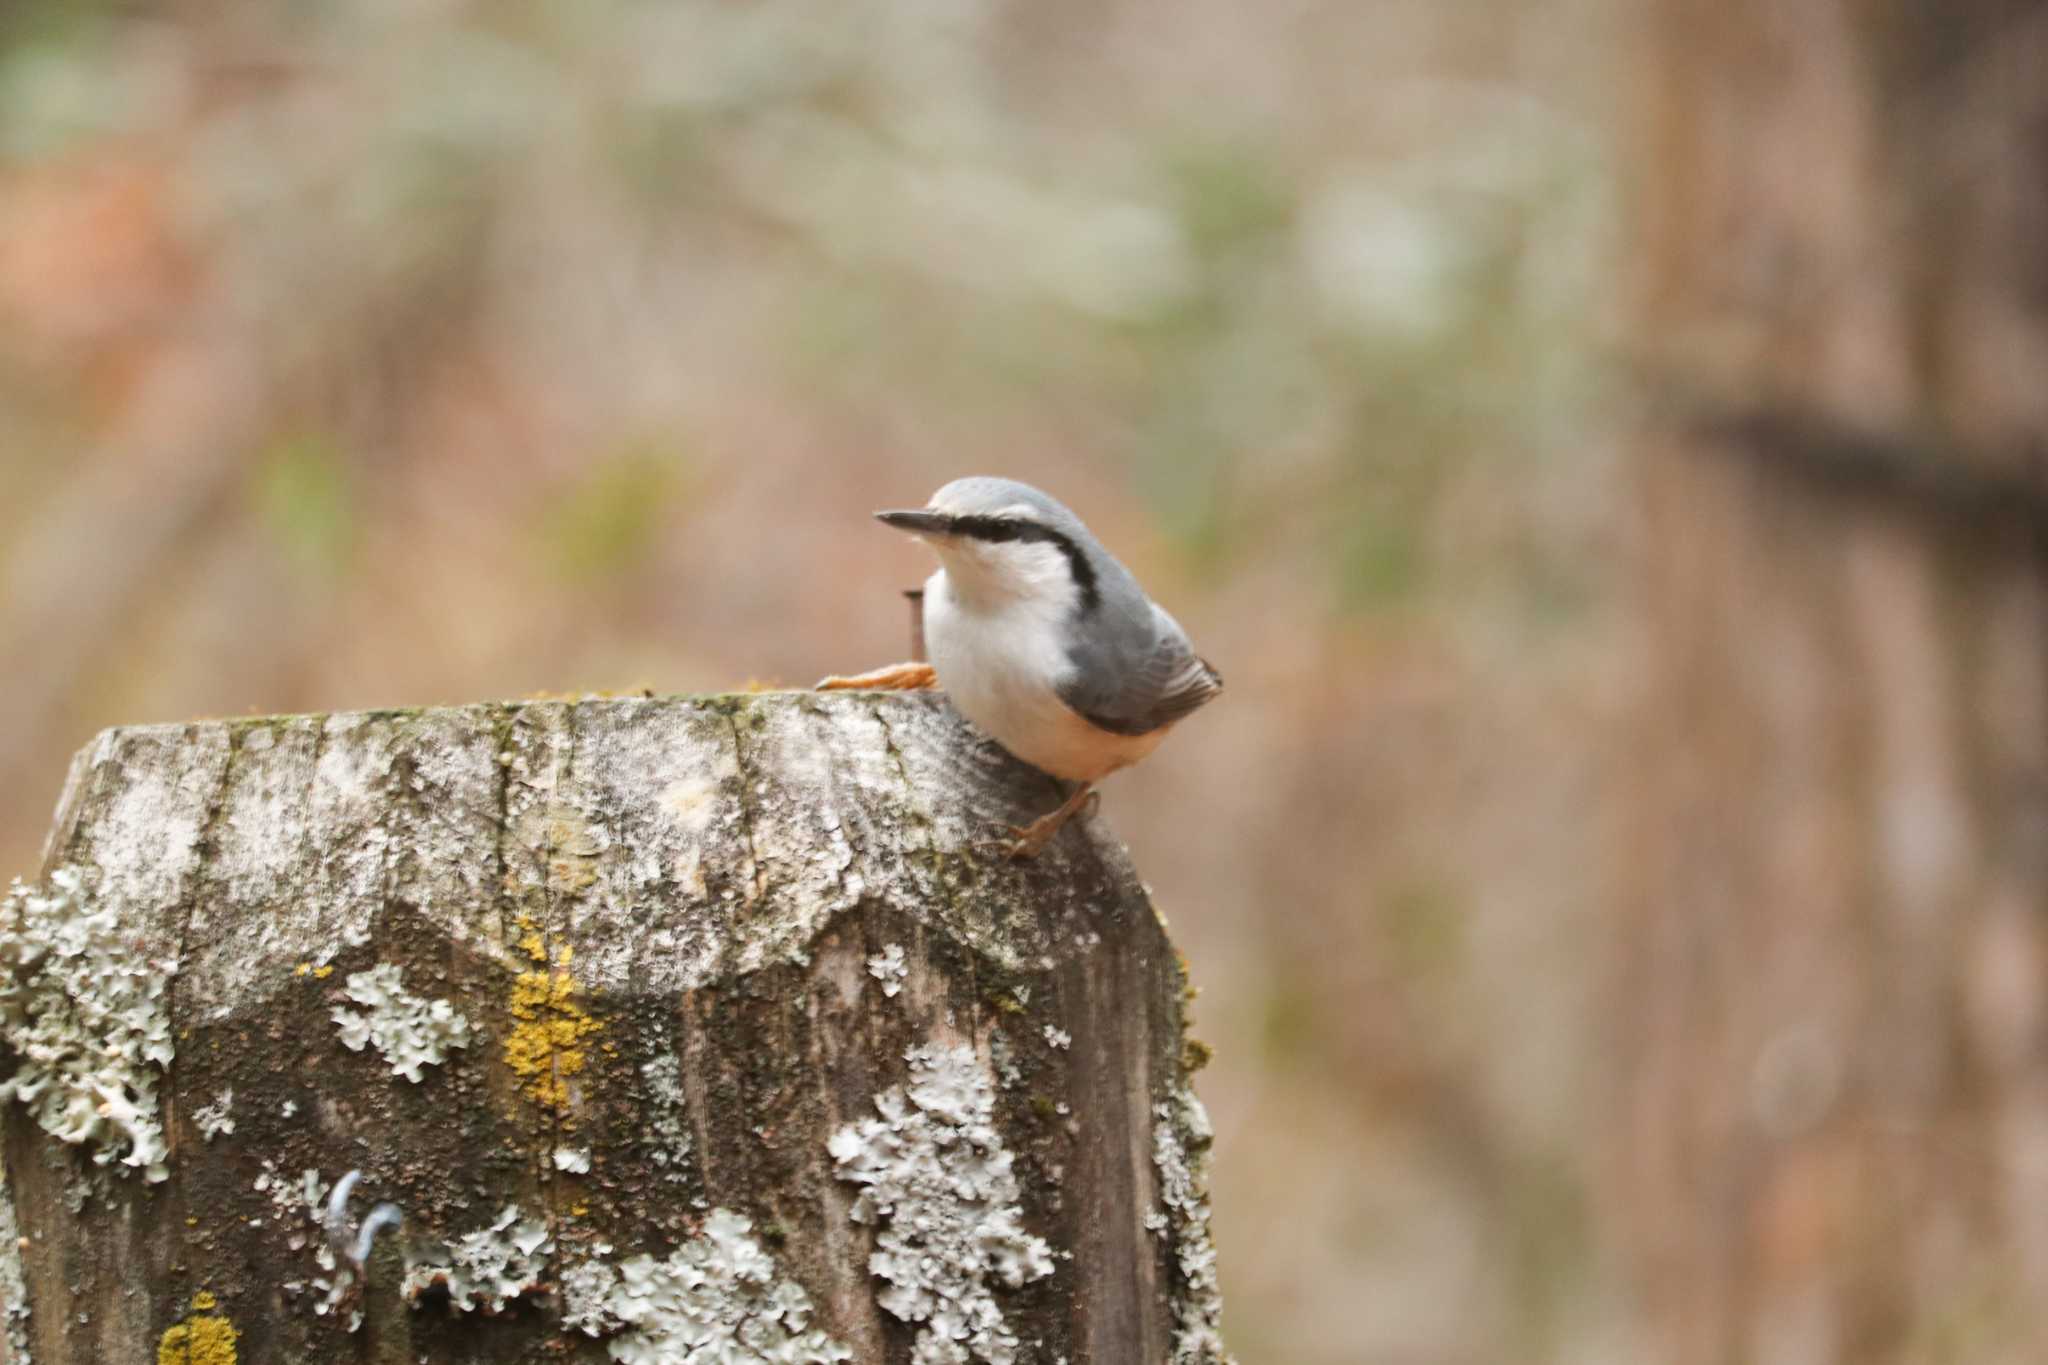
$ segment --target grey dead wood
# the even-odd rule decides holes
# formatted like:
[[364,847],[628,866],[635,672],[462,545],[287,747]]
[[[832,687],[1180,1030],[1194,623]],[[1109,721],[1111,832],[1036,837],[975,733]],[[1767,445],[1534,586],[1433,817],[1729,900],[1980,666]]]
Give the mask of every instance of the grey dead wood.
[[[593,1338],[564,1323],[563,1273],[586,1261],[667,1255],[727,1208],[813,1307],[810,1323],[860,1361],[909,1361],[922,1325],[882,1308],[869,1262],[878,1235],[827,1142],[878,1114],[877,1099],[910,1083],[912,1048],[964,1049],[993,1093],[993,1125],[1014,1164],[1022,1230],[1049,1251],[1050,1274],[990,1290],[1023,1361],[1217,1361],[1206,1231],[1167,1157],[1198,1164],[1207,1133],[1185,1105],[1184,971],[1122,847],[1095,821],[1075,825],[1038,861],[1020,866],[976,847],[995,822],[1025,820],[1057,799],[1053,784],[975,737],[938,697],[796,694],[490,705],[133,728],[105,732],[75,760],[47,847],[44,874],[77,867],[95,905],[115,905],[140,941],[179,959],[168,1003],[177,1052],[162,1085],[168,1177],[156,1184],[49,1137],[21,1104],[7,1105],[4,1148],[33,1360],[59,1365],[154,1361],[167,1332],[207,1316],[233,1325],[239,1361],[607,1361],[621,1334]],[[509,1205],[546,1227],[545,1267],[495,1312],[465,1311],[436,1289],[401,1295],[402,1265],[436,1243],[485,1228]],[[396,963],[408,993],[449,1003],[472,1027],[468,1042],[407,1081],[373,1047],[345,1048],[334,1017],[357,974]],[[329,1312],[317,1311],[332,1283],[298,1181],[329,1181],[362,1170],[352,1216],[390,1199],[407,1219]],[[232,1131],[204,1135],[201,1114],[231,1092]]]

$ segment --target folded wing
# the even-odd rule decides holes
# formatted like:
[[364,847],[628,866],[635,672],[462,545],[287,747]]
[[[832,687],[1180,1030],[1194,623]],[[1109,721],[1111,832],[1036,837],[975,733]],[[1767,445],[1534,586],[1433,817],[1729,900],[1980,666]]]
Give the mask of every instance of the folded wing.
[[1094,667],[1079,666],[1059,688],[1062,700],[1091,724],[1120,735],[1142,735],[1179,721],[1215,697],[1224,686],[1220,674],[1197,655],[1177,622],[1154,604],[1154,636],[1149,646],[1127,652],[1125,658],[1112,662],[1097,655]]

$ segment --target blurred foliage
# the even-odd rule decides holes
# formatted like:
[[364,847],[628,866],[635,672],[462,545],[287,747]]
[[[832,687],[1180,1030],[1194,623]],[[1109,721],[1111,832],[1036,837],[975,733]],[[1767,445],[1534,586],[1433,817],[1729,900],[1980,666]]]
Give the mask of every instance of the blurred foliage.
[[[1197,1023],[1218,1054],[1201,1083],[1219,1119],[1217,1213],[1232,1332],[1252,1362],[1570,1360],[1599,1274],[1587,1249],[1582,1060],[1568,1047],[1585,991],[1590,834],[1568,797],[1597,755],[1575,741],[1603,655],[1611,483],[1596,301],[1609,263],[1609,171],[1589,93],[1609,59],[1563,17],[1488,3],[1405,7],[1109,4],[648,0],[137,6],[30,0],[0,9],[0,427],[31,526],[72,491],[179,489],[179,516],[123,581],[56,553],[90,534],[19,537],[34,582],[90,583],[98,614],[14,612],[14,629],[91,618],[106,632],[52,662],[48,704],[9,718],[12,845],[28,857],[73,739],[113,720],[650,683],[663,688],[816,676],[899,648],[902,604],[870,581],[923,563],[879,547],[865,512],[967,472],[1013,472],[1066,496],[1148,576],[1232,680],[1229,713],[1120,782],[1108,808],[1158,881],[1206,995]],[[251,572],[280,555],[335,609],[313,613]],[[187,482],[151,463],[158,439],[187,454]],[[1365,1274],[1390,1282],[1371,1314],[1356,1308]],[[1500,925],[1539,925],[1544,959]]]
[[1317,1045],[1325,1035],[1313,999],[1299,985],[1282,981],[1271,984],[1264,994],[1260,1039],[1264,1064],[1275,1067],[1300,1066],[1312,1060]]
[[[945,0],[303,0],[142,6],[105,0],[13,0],[0,14],[0,647],[18,661],[0,731],[8,856],[31,866],[71,749],[101,724],[189,715],[523,695],[539,687],[724,688],[743,678],[802,679],[894,657],[916,547],[885,544],[864,514],[972,471],[1026,477],[1069,499],[1163,597],[1232,682],[1225,701],[1111,789],[1104,809],[1159,887],[1204,994],[1196,1025],[1217,1052],[1200,1085],[1218,1120],[1216,1210],[1230,1332],[1247,1362],[1632,1365],[1630,1282],[1594,1215],[1618,1197],[1596,986],[1610,963],[1615,850],[1602,823],[1623,695],[1640,685],[1609,316],[1637,264],[1617,243],[1615,156],[1629,142],[1634,14],[1604,0],[1272,5],[1255,0]],[[2025,1319],[2000,1266],[1920,1323],[1906,1359],[1973,1361]],[[1944,62],[1996,5],[1951,30],[1930,6],[1925,59]]]
[[677,516],[676,502],[684,485],[684,462],[678,453],[656,442],[630,447],[597,461],[549,504],[543,531],[549,562],[571,581],[585,581],[627,572],[639,566],[656,545],[659,534]]
[[1424,984],[1453,978],[1464,962],[1467,912],[1457,904],[1453,890],[1439,879],[1410,879],[1398,884],[1386,898],[1379,917],[1386,928],[1393,965],[1402,978]]
[[357,544],[361,516],[351,467],[340,447],[331,438],[307,433],[279,441],[254,464],[253,494],[260,516],[295,563],[314,577],[331,579],[345,571]]
[[1164,159],[1173,208],[1196,258],[1213,271],[1272,249],[1294,225],[1297,200],[1281,173],[1276,152],[1250,145],[1192,144],[1168,151]]
[[1499,1221],[1506,1235],[1518,1339],[1530,1356],[1544,1356],[1559,1336],[1563,1320],[1591,1278],[1593,1238],[1582,1175],[1572,1164],[1554,1155],[1533,1154],[1510,1163],[1505,1182],[1505,1207]]

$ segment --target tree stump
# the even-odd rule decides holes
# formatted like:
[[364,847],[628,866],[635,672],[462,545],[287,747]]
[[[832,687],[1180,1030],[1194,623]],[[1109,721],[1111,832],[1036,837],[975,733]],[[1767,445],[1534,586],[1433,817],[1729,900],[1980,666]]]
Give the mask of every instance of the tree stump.
[[12,1362],[488,1362],[1222,1362],[1202,1171],[1208,1129],[1190,1088],[1183,970],[1122,848],[1094,822],[1077,822],[1037,861],[1015,865],[983,845],[995,823],[1025,820],[1056,800],[1054,784],[975,736],[937,696],[800,693],[495,705],[130,728],[105,732],[75,760],[37,885],[16,891],[0,916],[0,1027],[8,1044],[4,1151],[11,1196],[0,1275]]

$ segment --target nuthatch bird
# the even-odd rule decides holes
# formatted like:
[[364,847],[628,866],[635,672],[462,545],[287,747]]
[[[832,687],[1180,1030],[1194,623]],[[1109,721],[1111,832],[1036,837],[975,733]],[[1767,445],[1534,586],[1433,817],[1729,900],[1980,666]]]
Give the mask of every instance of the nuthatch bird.
[[1034,857],[1089,798],[1096,782],[1148,755],[1174,725],[1221,692],[1222,677],[1195,653],[1183,629],[1064,505],[1035,488],[1005,478],[969,477],[946,484],[922,510],[879,511],[877,518],[928,543],[943,564],[926,582],[921,605],[929,664],[904,664],[856,676],[825,678],[820,689],[941,687],[965,717],[1019,759],[1079,787],[1056,810],[1026,826],[1012,829],[1007,848],[1015,857]]

